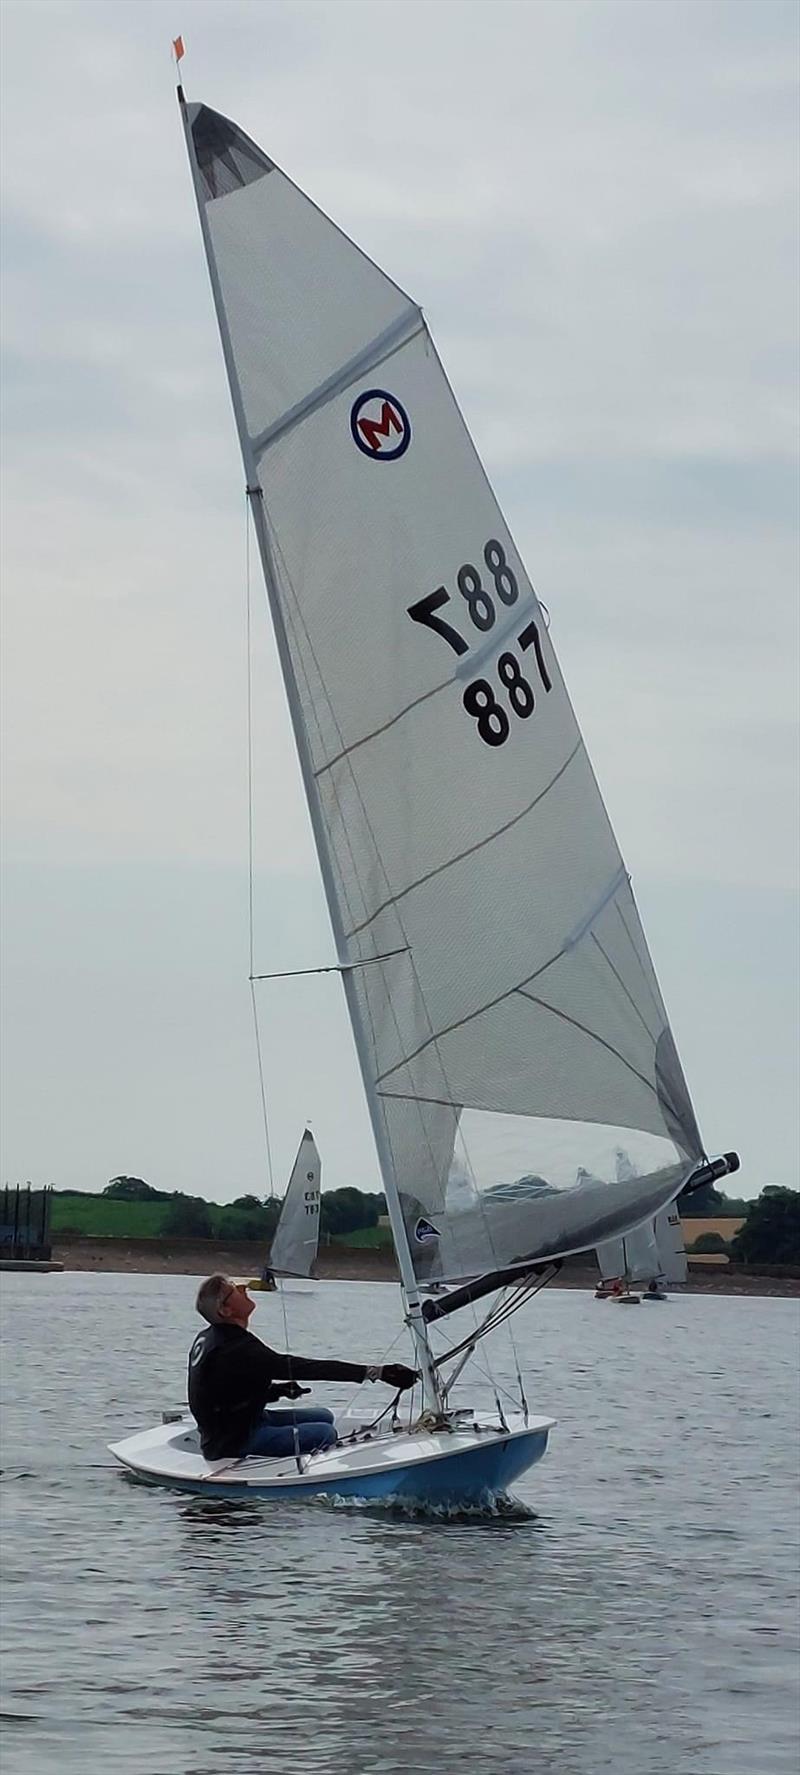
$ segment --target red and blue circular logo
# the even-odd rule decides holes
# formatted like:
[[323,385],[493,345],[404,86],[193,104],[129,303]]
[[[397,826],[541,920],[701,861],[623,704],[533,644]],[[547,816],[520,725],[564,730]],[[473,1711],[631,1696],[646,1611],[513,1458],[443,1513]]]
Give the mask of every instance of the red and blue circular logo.
[[351,434],[359,450],[370,459],[384,462],[397,460],[408,450],[412,436],[410,419],[400,401],[385,389],[371,389],[358,396],[351,409],[350,418]]

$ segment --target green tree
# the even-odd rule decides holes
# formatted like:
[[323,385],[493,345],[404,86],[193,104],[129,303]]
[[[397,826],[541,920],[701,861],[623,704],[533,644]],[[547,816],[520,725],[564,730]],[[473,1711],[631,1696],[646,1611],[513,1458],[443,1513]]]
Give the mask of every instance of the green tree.
[[156,1189],[140,1178],[123,1175],[111,1179],[102,1192],[104,1197],[129,1201],[158,1200],[167,1199],[167,1193]]
[[214,1232],[216,1237],[227,1240],[242,1241],[257,1241],[265,1244],[267,1240],[267,1223],[263,1207],[260,1203],[257,1213],[246,1211],[233,1204],[216,1210],[214,1216]]
[[770,1186],[764,1189],[758,1200],[750,1204],[745,1223],[732,1241],[731,1254],[736,1260],[748,1264],[762,1262],[800,1265],[800,1192],[787,1188]]
[[324,1237],[330,1237],[377,1225],[380,1215],[379,1203],[383,1199],[377,1195],[367,1194],[353,1187],[346,1187],[338,1190],[323,1192],[321,1200],[320,1230]]
[[687,1247],[692,1254],[721,1253],[728,1253],[729,1247],[722,1235],[717,1232],[707,1232],[700,1235],[694,1242]]
[[745,1200],[729,1197],[715,1188],[713,1184],[705,1184],[688,1194],[681,1194],[678,1198],[679,1211],[682,1219],[711,1218],[736,1218],[746,1214],[750,1204]]
[[252,1194],[246,1194],[234,1200],[231,1205],[234,1208],[257,1213],[261,1211],[262,1207],[262,1202],[258,1197]]
[[164,1214],[163,1234],[184,1237],[211,1238],[214,1234],[208,1205],[203,1199],[175,1194]]

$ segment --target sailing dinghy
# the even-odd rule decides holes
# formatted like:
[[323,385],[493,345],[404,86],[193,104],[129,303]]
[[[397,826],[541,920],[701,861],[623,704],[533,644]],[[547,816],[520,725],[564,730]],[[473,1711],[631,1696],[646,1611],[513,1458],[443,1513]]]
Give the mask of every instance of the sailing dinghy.
[[[688,1271],[678,1202],[672,1202],[660,1210],[653,1220],[633,1228],[622,1237],[601,1243],[595,1253],[602,1278],[594,1298],[622,1302],[640,1299],[630,1291],[637,1286],[644,1288],[642,1299],[649,1302],[668,1300],[666,1288],[684,1285]],[[616,1157],[617,1177],[631,1176],[634,1168],[627,1153],[620,1149]]]
[[686,1280],[688,1270],[679,1212],[675,1203],[659,1211],[652,1221],[630,1231],[621,1238],[602,1243],[596,1250],[604,1292],[599,1298],[609,1298],[609,1286],[616,1280],[622,1281],[627,1291],[638,1286],[644,1290],[642,1300],[668,1300],[667,1287],[681,1286]]
[[269,1258],[259,1277],[250,1281],[247,1286],[254,1291],[271,1291],[278,1285],[284,1293],[312,1291],[301,1286],[292,1288],[283,1278],[311,1278],[317,1256],[320,1224],[321,1158],[311,1131],[307,1128],[304,1132],[286,1190],[277,1225],[270,1247]]
[[[476,1344],[549,1278],[563,1255],[592,1248],[656,1214],[689,1179],[721,1177],[738,1162],[733,1154],[708,1163],[631,888],[539,604],[416,303],[319,210],[238,126],[202,104],[190,103],[178,96],[265,587],[387,1204],[420,1389],[408,1418],[368,1429],[351,1417],[338,1422],[341,1445],[298,1461],[203,1461],[190,1422],[167,1423],[113,1446],[118,1458],[140,1476],[197,1492],[268,1496],[336,1495],[471,1504],[499,1494],[544,1454],[552,1419],[529,1414],[520,1380],[520,1408],[456,1409],[451,1392]],[[617,1176],[613,1156],[623,1135],[636,1160],[630,1177]]]

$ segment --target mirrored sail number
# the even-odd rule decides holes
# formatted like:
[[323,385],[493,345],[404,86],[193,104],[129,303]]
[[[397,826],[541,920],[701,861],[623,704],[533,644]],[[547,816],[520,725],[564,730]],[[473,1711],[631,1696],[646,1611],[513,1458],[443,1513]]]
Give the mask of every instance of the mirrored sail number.
[[[516,654],[508,649],[499,655],[495,669],[505,701],[499,701],[494,685],[485,677],[474,679],[464,692],[462,700],[466,712],[475,720],[479,737],[489,746],[502,746],[509,737],[512,725],[504,702],[519,719],[528,719],[535,709],[535,691]],[[497,618],[495,595],[505,607],[512,607],[519,598],[519,585],[500,542],[492,537],[484,546],[483,559],[493,582],[494,597],[483,583],[479,571],[469,562],[458,570],[456,583],[474,630],[486,635],[494,626]],[[471,643],[460,630],[437,613],[452,601],[446,586],[440,586],[407,608],[411,620],[429,628],[444,639],[457,656],[462,657],[470,653]],[[538,624],[532,619],[516,637],[516,645],[521,655],[531,649],[538,679],[545,692],[549,693],[552,685],[543,656]]]

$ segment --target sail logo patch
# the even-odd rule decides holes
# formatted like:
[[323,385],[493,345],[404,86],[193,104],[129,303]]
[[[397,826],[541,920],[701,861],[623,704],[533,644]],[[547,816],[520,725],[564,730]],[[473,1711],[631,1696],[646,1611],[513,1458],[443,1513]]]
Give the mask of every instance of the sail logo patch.
[[423,1244],[439,1239],[440,1235],[438,1231],[432,1223],[424,1218],[419,1218],[414,1229],[414,1235],[415,1239],[418,1243]]
[[396,397],[383,389],[373,389],[360,394],[352,405],[350,416],[350,428],[353,439],[360,451],[372,460],[394,461],[404,455],[411,442],[411,423],[405,409]]

